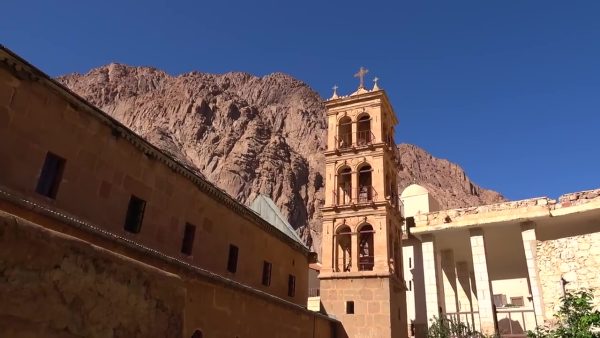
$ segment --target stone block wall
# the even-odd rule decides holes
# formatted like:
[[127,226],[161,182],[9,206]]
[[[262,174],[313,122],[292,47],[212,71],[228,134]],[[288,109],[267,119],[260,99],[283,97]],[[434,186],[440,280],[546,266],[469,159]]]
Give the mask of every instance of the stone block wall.
[[[0,337],[29,337],[38,336],[54,338],[96,337],[191,337],[197,329],[206,337],[347,338],[339,322],[290,302],[209,273],[198,273],[197,269],[174,263],[171,258],[134,245],[125,245],[117,240],[99,240],[91,233],[84,237],[80,231],[67,231],[70,235],[47,228],[55,228],[61,216],[50,219],[41,214],[34,216],[28,214],[29,220],[21,219],[10,212],[0,211]],[[0,203],[0,209],[5,210],[7,203]],[[63,223],[61,230],[68,229],[68,224]]]
[[[4,55],[0,53],[0,188],[5,187],[41,204],[47,205],[91,222],[103,229],[187,262],[191,264],[301,305],[305,305],[308,292],[308,251],[266,222],[253,212],[151,146],[139,137],[81,101],[53,87],[44,79],[33,80],[4,63]],[[36,186],[48,151],[66,160],[56,198],[48,198],[35,192]],[[126,232],[124,225],[129,201],[132,195],[147,201],[140,233]],[[184,254],[181,249],[186,223],[196,226],[192,254]],[[239,247],[238,268],[234,274],[227,270],[228,256],[230,244]],[[262,270],[264,261],[272,263],[272,283],[268,286],[262,285]],[[288,275],[295,275],[296,288],[294,297],[288,296]]]
[[54,338],[95,337],[182,337],[184,320],[185,292],[183,281],[177,276],[148,266],[66,235],[52,231],[0,211],[0,337],[43,337]]
[[259,337],[282,338],[347,338],[338,323],[314,312],[309,311],[296,305],[288,305],[277,302],[229,287],[200,279],[186,279],[187,299],[185,319],[185,332],[184,337],[191,337],[195,330],[200,330],[205,337]]
[[563,278],[568,282],[565,287],[566,290],[576,290],[582,288],[594,289],[595,306],[600,308],[600,232],[545,241],[537,241],[537,255],[539,275],[541,284],[546,318],[551,318],[556,312],[560,305],[559,299],[563,294],[561,278]]
[[[405,303],[400,286],[393,278],[383,278],[379,277],[359,278],[321,279],[321,299],[325,312],[332,314],[341,322],[348,337],[378,338],[383,337],[406,337],[407,331]],[[348,302],[353,302],[353,313],[348,313]]]

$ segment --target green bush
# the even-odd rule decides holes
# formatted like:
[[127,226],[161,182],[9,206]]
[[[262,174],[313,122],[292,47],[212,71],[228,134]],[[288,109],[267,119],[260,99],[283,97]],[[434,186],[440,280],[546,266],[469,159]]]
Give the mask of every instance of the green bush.
[[537,327],[535,331],[528,331],[528,338],[600,338],[600,312],[597,310],[594,311],[592,305],[593,296],[591,291],[587,290],[579,290],[581,291],[568,292],[561,299],[561,305],[559,310],[555,316],[558,322],[550,327]]
[[473,330],[463,323],[452,319],[434,317],[431,324],[428,329],[427,338],[482,338],[486,336],[477,331]]

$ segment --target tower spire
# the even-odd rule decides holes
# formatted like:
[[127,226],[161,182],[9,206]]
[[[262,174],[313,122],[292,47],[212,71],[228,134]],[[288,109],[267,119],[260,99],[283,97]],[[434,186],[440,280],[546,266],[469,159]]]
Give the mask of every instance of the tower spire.
[[380,89],[378,85],[379,78],[377,77],[376,76],[373,80],[374,84],[372,91],[375,91],[380,90]]

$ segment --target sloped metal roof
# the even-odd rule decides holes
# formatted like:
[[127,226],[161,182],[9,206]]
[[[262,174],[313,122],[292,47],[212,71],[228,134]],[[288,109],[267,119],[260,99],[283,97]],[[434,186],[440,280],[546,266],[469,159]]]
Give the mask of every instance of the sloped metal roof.
[[251,209],[255,211],[262,218],[274,227],[303,246],[306,247],[303,241],[281,213],[279,209],[271,199],[264,195],[258,195],[251,205]]

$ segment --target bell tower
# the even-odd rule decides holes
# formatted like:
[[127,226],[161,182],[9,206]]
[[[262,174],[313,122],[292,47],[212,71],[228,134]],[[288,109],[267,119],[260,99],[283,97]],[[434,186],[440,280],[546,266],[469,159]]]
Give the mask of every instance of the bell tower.
[[362,67],[355,76],[360,78],[360,85],[355,92],[347,96],[338,96],[335,86],[333,96],[325,102],[328,124],[327,148],[325,152],[326,164],[325,203],[322,209],[323,224],[322,237],[322,268],[320,274],[321,299],[324,310],[341,321],[349,338],[407,337],[408,331],[406,317],[405,285],[402,266],[402,220],[397,189],[396,148],[393,138],[394,128],[398,121],[385,92],[378,87],[376,77],[373,89],[369,90],[364,88],[364,76],[368,71]]

